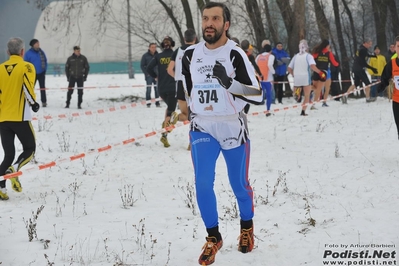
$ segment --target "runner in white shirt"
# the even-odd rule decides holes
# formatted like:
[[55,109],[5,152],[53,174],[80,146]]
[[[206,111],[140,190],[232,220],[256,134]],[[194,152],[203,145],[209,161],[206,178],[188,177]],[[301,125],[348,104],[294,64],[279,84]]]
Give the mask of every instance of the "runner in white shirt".
[[183,81],[188,98],[191,114],[190,135],[192,159],[195,173],[197,202],[208,234],[202,253],[198,261],[202,265],[208,265],[214,262],[215,255],[222,246],[223,240],[218,228],[218,217],[216,197],[213,187],[215,178],[215,165],[221,151],[226,161],[230,183],[238,202],[241,221],[241,227],[238,250],[244,253],[250,252],[254,246],[253,223],[252,219],[254,215],[253,192],[248,180],[248,174],[250,151],[250,144],[248,131],[242,111],[246,103],[261,104],[263,96],[254,69],[243,50],[233,41],[229,39],[228,30],[230,26],[230,10],[222,3],[209,2],[202,11],[202,21],[203,41],[186,49],[182,62]]
[[294,87],[299,87],[303,88],[304,94],[304,100],[302,106],[301,116],[308,116],[305,112],[307,107],[309,104],[311,88],[312,87],[311,70],[319,74],[319,73],[323,72],[316,67],[316,63],[312,55],[308,53],[308,45],[306,40],[301,40],[299,44],[299,53],[294,56],[290,63],[288,67],[288,72],[293,76],[294,80]]

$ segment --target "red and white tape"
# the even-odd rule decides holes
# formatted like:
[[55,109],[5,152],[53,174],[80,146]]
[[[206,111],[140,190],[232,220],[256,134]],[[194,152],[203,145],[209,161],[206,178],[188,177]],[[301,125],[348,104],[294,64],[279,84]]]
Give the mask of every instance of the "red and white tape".
[[[163,101],[162,100],[161,98],[156,98],[158,99],[144,100],[140,101],[140,103],[136,103],[126,104],[114,107],[104,108],[95,110],[91,110],[79,112],[73,112],[68,114],[66,113],[55,115],[43,115],[42,118],[46,120],[54,119],[58,118],[61,119],[71,117],[75,117],[90,116],[96,114],[103,114],[109,112],[114,112],[118,110],[125,110],[128,108],[133,108],[138,106],[139,104],[144,105],[145,105],[159,101]],[[36,116],[32,118],[33,121],[42,119],[41,118]]]
[[291,109],[301,108],[305,106],[312,105],[316,103],[325,102],[333,100],[340,97],[347,96],[350,94],[358,92],[365,89],[365,88],[370,87],[376,85],[380,83],[380,81],[377,81],[377,82],[369,84],[369,85],[355,89],[353,91],[340,94],[329,98],[330,99],[324,100],[320,100],[314,101],[310,103],[301,104],[297,104],[280,108],[276,108],[268,111],[266,110],[262,112],[254,112],[249,115],[255,115],[271,113],[276,113],[280,111],[285,111]]
[[90,155],[105,152],[110,150],[113,148],[133,143],[141,139],[147,138],[153,136],[157,134],[167,132],[165,131],[170,131],[175,128],[183,126],[189,123],[189,121],[184,121],[186,122],[179,123],[175,125],[171,125],[167,127],[154,131],[149,132],[143,135],[132,138],[110,145],[91,150],[87,152],[80,153],[75,155],[49,162],[33,167],[28,167],[21,171],[1,176],[4,180],[20,176],[28,172],[32,172],[49,168],[56,166],[62,163],[69,162],[84,158]]
[[[189,123],[189,121],[184,122],[169,126],[158,130],[149,132],[143,135],[137,137],[124,140],[115,144],[102,147],[83,153],[81,153],[68,157],[42,164],[36,167],[30,167],[23,170],[25,171],[20,171],[13,173],[1,176],[4,180],[12,178],[21,176],[26,172],[30,172],[34,171],[47,169],[65,162],[69,162],[74,161],[78,159],[84,158],[89,155],[103,152],[111,150],[112,148],[136,142],[137,140],[147,138],[155,135],[159,133],[163,133],[171,130],[177,127],[183,126]],[[362,90],[366,88],[380,83],[380,80],[367,86],[356,89],[349,93],[345,93],[332,97],[326,101],[328,101],[354,93]],[[285,110],[293,109],[309,105],[308,104],[299,104],[281,108],[276,108],[272,110],[261,112],[263,113],[273,112],[277,112]],[[324,102],[324,100],[321,100],[310,103],[310,104]],[[248,115],[259,115],[260,112],[254,112]]]

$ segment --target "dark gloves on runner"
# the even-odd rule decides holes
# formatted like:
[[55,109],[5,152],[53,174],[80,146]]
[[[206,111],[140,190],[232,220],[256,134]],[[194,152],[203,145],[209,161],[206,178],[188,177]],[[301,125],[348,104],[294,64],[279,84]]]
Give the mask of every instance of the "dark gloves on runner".
[[225,67],[218,61],[216,61],[216,63],[213,69],[213,73],[212,77],[217,79],[221,86],[222,86],[226,89],[227,89],[231,86],[232,82],[232,78],[228,77]]
[[39,111],[40,107],[40,106],[36,101],[35,103],[31,105],[32,111],[35,112],[35,113]]

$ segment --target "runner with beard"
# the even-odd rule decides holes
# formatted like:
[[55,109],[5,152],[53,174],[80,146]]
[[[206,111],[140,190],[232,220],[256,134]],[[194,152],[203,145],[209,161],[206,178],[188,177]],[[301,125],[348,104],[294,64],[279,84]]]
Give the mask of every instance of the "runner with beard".
[[238,250],[243,253],[252,251],[254,244],[254,234],[253,219],[254,213],[253,192],[248,179],[250,148],[249,134],[242,111],[246,103],[261,104],[263,96],[254,69],[243,50],[234,41],[229,40],[230,10],[222,3],[208,2],[202,11],[202,21],[203,41],[186,49],[182,62],[182,70],[184,86],[188,97],[188,103],[191,111],[190,130],[191,152],[194,169],[197,200],[198,206],[208,234],[203,250],[198,261],[200,265],[209,265],[215,261],[215,255],[224,243],[218,227],[218,217],[216,197],[214,189],[216,159],[222,153],[225,159],[231,187],[237,199],[240,215],[240,232]]

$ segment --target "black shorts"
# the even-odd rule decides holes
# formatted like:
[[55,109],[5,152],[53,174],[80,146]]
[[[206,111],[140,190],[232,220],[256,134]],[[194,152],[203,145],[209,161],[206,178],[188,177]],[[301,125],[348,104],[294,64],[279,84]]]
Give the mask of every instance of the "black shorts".
[[177,100],[187,101],[186,100],[186,98],[183,85],[183,81],[180,80],[176,82],[176,96]]
[[163,101],[166,103],[167,107],[167,116],[169,116],[175,111],[177,103],[177,100],[175,96],[175,92],[171,91],[159,92],[159,94]]
[[[312,79],[314,81],[320,81],[320,79],[321,79],[319,74],[315,72],[313,72]],[[325,71],[326,75],[327,74],[327,70],[322,70],[324,71]],[[323,69],[319,69],[321,70]]]
[[362,86],[362,82],[366,85],[367,85],[371,84],[369,79],[365,71],[364,70],[361,70],[357,71],[353,71],[354,77],[354,81],[355,87],[359,87]]

